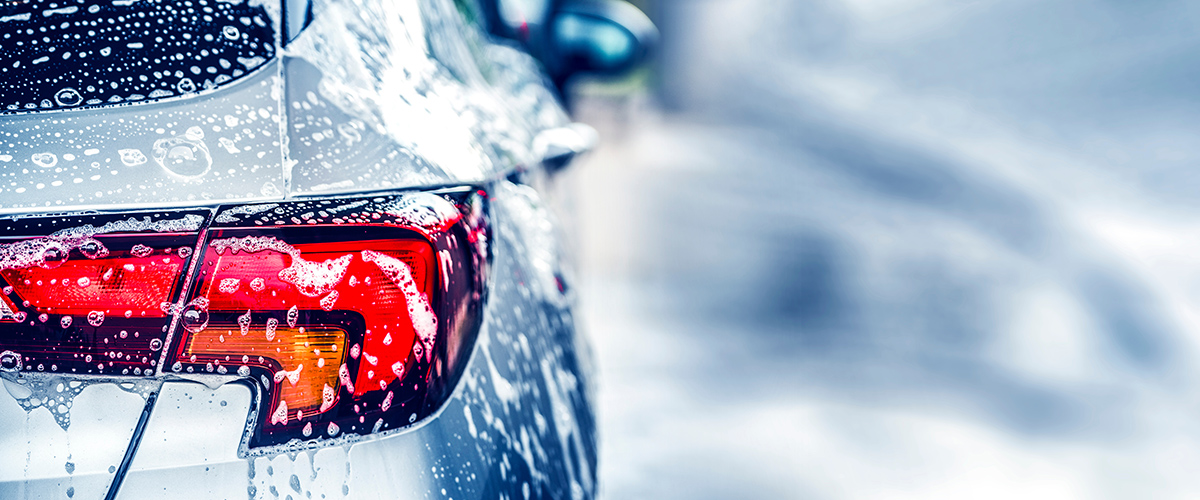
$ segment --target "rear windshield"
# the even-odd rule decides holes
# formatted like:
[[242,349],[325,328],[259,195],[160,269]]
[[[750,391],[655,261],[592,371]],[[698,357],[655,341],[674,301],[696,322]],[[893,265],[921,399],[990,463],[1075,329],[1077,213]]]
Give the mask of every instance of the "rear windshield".
[[275,37],[273,25],[260,0],[0,0],[0,90],[0,115],[25,111],[107,106],[184,95],[215,88],[241,78],[275,56]]

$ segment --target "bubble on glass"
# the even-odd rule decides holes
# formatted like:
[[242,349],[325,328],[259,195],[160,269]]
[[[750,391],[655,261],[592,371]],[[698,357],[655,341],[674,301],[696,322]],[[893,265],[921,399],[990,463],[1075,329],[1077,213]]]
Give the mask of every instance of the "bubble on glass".
[[198,126],[193,126],[188,128],[185,132],[184,136],[188,139],[198,141],[204,138],[204,133],[203,129]]
[[208,148],[203,141],[190,138],[186,136],[160,139],[154,143],[152,154],[156,162],[167,171],[180,176],[193,178],[203,176],[212,168],[212,158]]
[[83,102],[83,97],[75,88],[64,88],[55,93],[54,100],[61,106],[66,107],[72,107],[77,106]]
[[269,197],[277,197],[282,195],[282,193],[276,185],[272,182],[268,181],[269,182],[264,183],[260,189],[260,193],[264,196]]
[[130,167],[137,166],[144,164],[149,160],[142,151],[138,149],[131,149],[122,149],[118,151],[121,162],[126,166]]
[[256,56],[254,57],[238,57],[237,61],[249,70],[254,69],[261,65],[265,62],[265,59],[261,57]]
[[218,138],[218,144],[230,154],[236,154],[240,151],[233,141],[225,137]]

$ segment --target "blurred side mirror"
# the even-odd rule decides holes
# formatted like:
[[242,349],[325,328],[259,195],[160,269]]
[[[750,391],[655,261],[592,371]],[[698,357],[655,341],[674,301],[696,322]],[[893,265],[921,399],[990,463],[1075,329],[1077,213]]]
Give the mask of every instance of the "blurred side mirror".
[[657,39],[658,33],[654,25],[647,16],[630,3],[622,0],[593,0],[575,1],[567,0],[554,13],[549,26],[549,47],[544,61],[556,85],[561,89],[572,76],[579,74],[589,74],[605,76],[616,76],[629,72],[645,61]]

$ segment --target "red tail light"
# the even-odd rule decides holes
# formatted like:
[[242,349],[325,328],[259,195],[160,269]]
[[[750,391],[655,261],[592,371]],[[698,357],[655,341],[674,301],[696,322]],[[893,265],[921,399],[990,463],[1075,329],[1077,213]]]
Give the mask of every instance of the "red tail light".
[[[32,364],[55,363],[54,370],[87,368],[79,354],[113,342],[78,324],[67,329],[50,321],[77,317],[86,326],[99,315],[103,321],[92,329],[106,335],[109,328],[123,328],[115,336],[128,335],[128,325],[139,324],[140,349],[127,347],[108,357],[88,373],[107,373],[139,360],[135,373],[150,374],[159,360],[154,351],[164,345],[158,375],[212,374],[239,377],[260,389],[259,412],[247,449],[295,441],[316,441],[348,433],[365,434],[406,426],[433,412],[444,401],[461,372],[461,361],[478,328],[487,258],[487,231],[481,191],[465,190],[439,195],[412,193],[362,200],[320,201],[216,209],[211,223],[186,233],[104,234],[66,243],[71,258],[60,260],[54,249],[48,266],[26,256],[62,243],[52,238],[21,238],[10,243],[12,266],[0,248],[0,275],[7,293],[0,297],[0,350],[19,357],[21,371],[32,372]],[[189,265],[199,234],[204,233],[196,265]]]
[[[21,365],[28,371],[103,374],[153,375],[169,322],[167,307],[177,296],[204,217],[194,212],[138,215],[130,218],[95,216],[70,219],[30,219],[3,222],[0,228],[0,347],[0,369],[12,370]],[[11,237],[36,231],[53,232],[44,236]],[[72,223],[73,227],[53,231]]]

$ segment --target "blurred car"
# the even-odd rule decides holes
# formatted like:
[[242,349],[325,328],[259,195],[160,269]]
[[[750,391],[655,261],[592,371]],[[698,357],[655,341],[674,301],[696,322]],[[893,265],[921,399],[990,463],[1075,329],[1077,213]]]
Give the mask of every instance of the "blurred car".
[[623,72],[643,57],[654,27],[628,3],[487,2],[426,0],[22,0],[0,6],[0,330],[0,498],[590,498],[596,495],[596,450],[588,352],[573,323],[570,275],[562,264],[553,221],[537,187],[594,140],[594,131],[570,121],[560,94],[574,74]]

